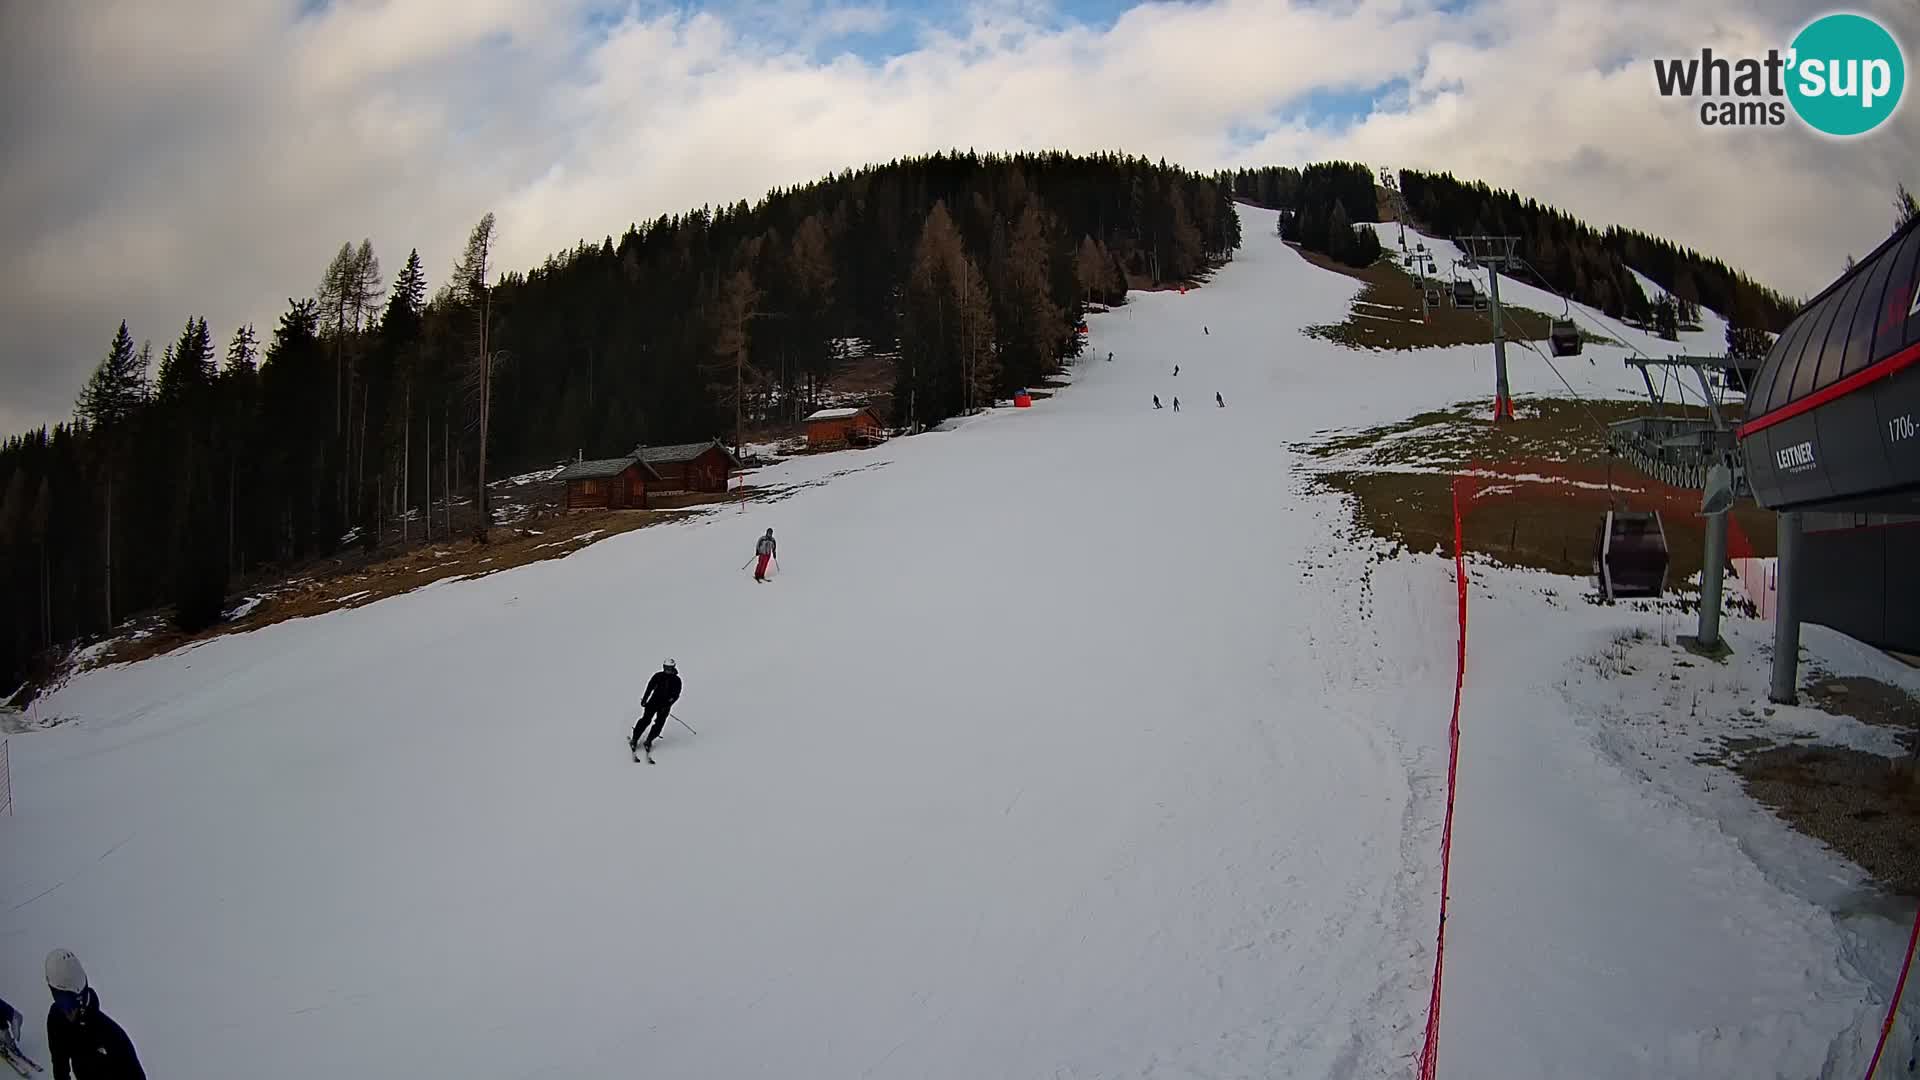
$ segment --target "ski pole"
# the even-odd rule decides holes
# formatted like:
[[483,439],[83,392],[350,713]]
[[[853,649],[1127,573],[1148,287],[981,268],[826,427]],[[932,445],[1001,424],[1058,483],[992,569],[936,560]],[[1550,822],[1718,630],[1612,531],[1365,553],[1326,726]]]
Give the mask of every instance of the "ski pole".
[[697,732],[688,725],[676,715],[670,714],[675,721],[681,723],[683,727],[686,727],[689,732],[697,735]]

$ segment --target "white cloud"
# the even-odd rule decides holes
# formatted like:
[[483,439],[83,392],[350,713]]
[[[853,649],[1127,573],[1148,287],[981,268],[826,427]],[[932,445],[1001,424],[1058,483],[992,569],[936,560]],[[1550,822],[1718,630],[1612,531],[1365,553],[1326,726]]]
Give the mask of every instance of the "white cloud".
[[[206,314],[221,334],[250,319],[265,333],[289,296],[307,293],[342,240],[371,237],[390,273],[414,245],[439,280],[474,219],[498,211],[503,266],[532,266],[547,253],[660,214],[745,198],[851,166],[944,148],[1125,150],[1201,168],[1350,157],[1382,165],[1442,168],[1551,201],[1593,222],[1631,224],[1705,250],[1792,292],[1811,292],[1886,234],[1892,187],[1920,157],[1913,109],[1867,141],[1832,143],[1797,130],[1708,131],[1688,106],[1655,95],[1649,57],[1778,44],[1809,15],[1802,0],[1626,0],[1582,7],[1543,0],[1481,0],[1469,19],[1436,12],[1436,0],[1234,1],[1141,4],[1102,29],[1072,24],[1033,0],[978,5],[904,55],[873,63],[843,52],[842,34],[902,32],[913,16],[874,2],[823,7],[809,0],[755,0],[700,15],[640,6],[611,11],[588,0],[339,0],[303,18],[286,2],[68,0],[9,15],[0,130],[10,150],[0,170],[0,319],[10,330],[0,356],[0,430],[60,417],[122,316],[138,335],[165,341],[189,315]],[[1408,86],[1358,122],[1329,127],[1274,120],[1310,91],[1353,92],[1402,78]],[[1865,4],[1907,42],[1920,41],[1920,19],[1906,0]],[[1250,146],[1228,134],[1246,128],[1274,130]]]

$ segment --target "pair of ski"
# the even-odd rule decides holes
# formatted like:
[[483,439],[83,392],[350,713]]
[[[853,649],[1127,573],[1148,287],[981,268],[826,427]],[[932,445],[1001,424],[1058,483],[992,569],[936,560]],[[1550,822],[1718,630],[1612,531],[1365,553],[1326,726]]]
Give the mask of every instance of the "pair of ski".
[[0,1059],[4,1059],[21,1077],[31,1077],[45,1070],[30,1058],[14,1044],[10,1042],[0,1042]]
[[634,755],[632,759],[634,763],[638,763],[644,754],[645,759],[648,764],[656,764],[651,755],[650,749],[636,747],[630,744],[630,752]]

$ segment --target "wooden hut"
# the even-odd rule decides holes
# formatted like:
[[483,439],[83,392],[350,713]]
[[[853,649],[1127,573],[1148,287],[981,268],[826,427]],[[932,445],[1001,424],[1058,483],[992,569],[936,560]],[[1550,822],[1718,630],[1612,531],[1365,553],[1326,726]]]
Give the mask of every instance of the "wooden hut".
[[565,509],[646,509],[649,484],[658,485],[661,476],[636,454],[625,457],[574,462],[553,477],[565,485]]
[[716,439],[703,442],[638,448],[634,454],[660,478],[651,489],[658,492],[686,491],[723,493],[728,490],[728,480],[732,470],[743,468],[743,463]]
[[805,417],[807,445],[814,448],[843,446],[856,441],[866,442],[877,441],[884,437],[884,428],[878,416],[866,407],[825,408]]

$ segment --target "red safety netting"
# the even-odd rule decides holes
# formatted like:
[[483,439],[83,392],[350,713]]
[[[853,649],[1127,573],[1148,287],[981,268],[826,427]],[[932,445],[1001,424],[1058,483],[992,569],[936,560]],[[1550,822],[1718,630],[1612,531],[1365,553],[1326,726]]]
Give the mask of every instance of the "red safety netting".
[[1914,954],[1916,942],[1920,940],[1920,912],[1917,912],[1913,929],[1910,936],[1903,962],[1880,1034],[1866,1074],[1866,1080],[1873,1080],[1897,1013]]
[[1436,1074],[1450,868],[1450,856],[1458,762],[1460,710],[1466,658],[1468,581],[1464,556],[1463,529],[1464,506],[1477,492],[1478,483],[1473,477],[1455,477],[1452,488],[1458,631],[1456,658],[1456,677],[1450,723],[1445,815],[1441,843],[1441,895],[1433,978],[1424,1038],[1418,1065],[1419,1080],[1433,1080]]

